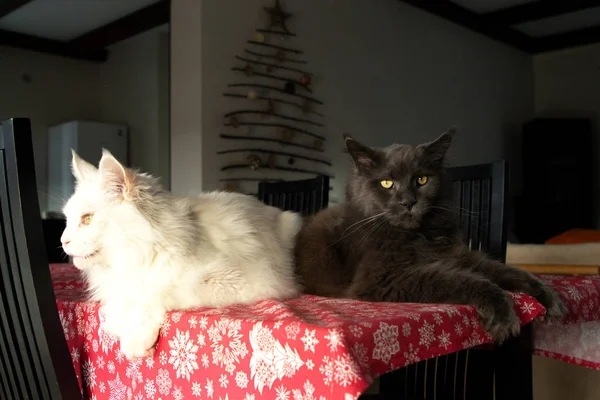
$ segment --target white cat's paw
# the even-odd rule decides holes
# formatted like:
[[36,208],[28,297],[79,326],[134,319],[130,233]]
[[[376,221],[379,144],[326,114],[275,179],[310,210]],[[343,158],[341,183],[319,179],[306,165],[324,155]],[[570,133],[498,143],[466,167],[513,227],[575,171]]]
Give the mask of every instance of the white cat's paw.
[[140,324],[129,331],[122,334],[120,338],[120,348],[125,357],[129,360],[140,358],[153,357],[155,350],[155,346],[158,340],[159,334],[160,326],[155,326],[153,327],[147,324]]

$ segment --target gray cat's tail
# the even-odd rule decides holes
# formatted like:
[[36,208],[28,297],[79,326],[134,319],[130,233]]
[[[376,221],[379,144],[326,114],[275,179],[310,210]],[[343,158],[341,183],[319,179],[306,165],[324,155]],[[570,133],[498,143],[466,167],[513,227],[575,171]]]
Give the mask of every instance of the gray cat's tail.
[[295,237],[299,232],[302,227],[303,222],[303,218],[300,214],[289,211],[284,211],[279,214],[278,219],[278,232],[279,236],[283,242],[292,246],[295,244]]

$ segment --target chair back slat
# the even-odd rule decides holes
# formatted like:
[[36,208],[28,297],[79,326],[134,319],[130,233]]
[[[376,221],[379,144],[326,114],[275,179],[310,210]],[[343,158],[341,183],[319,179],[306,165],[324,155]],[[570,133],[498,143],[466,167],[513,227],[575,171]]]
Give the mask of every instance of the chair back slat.
[[0,318],[0,380],[2,393],[8,399],[81,399],[81,394],[59,317],[46,255],[37,192],[30,123],[28,119],[12,119],[2,123],[0,130],[0,291],[0,304],[2,311]]
[[503,159],[490,163],[477,165],[448,168],[452,183],[454,205],[456,209],[459,224],[464,235],[466,244],[472,249],[484,251],[492,257],[504,262],[506,252],[507,222],[505,209],[506,203],[506,189],[508,181],[506,171],[506,163]]
[[316,178],[303,180],[278,182],[259,182],[258,198],[266,204],[285,210],[301,213],[304,215],[312,215],[328,206],[329,192],[329,177],[325,176],[317,176]]

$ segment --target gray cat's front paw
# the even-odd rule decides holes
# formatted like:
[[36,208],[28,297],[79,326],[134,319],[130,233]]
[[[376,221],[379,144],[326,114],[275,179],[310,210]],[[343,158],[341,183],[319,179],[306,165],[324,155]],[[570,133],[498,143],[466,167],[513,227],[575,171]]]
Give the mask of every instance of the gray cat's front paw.
[[514,311],[511,301],[502,293],[501,297],[499,294],[489,299],[489,303],[484,306],[477,308],[484,330],[494,338],[495,342],[501,343],[510,337],[519,335],[520,331],[520,321]]
[[545,285],[543,285],[541,289],[542,292],[537,298],[542,304],[546,309],[546,319],[552,321],[560,321],[564,319],[568,312],[568,310],[564,303],[560,298],[558,294],[554,290],[550,288]]

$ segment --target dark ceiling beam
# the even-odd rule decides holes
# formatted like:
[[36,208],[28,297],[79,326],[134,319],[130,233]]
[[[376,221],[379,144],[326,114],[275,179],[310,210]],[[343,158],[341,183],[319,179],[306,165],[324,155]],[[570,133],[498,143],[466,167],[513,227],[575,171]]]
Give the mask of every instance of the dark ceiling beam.
[[447,0],[428,1],[422,0],[399,0],[406,3],[472,30],[500,42],[504,43],[522,50],[526,52],[531,52],[534,47],[532,38],[522,33],[500,25],[491,24],[479,14],[467,9]]
[[1,1],[0,2],[0,18],[1,18],[9,14],[19,8],[33,0],[3,0]]
[[539,0],[534,2],[524,4],[508,8],[482,14],[483,18],[490,23],[501,26],[508,26],[515,25],[531,21],[557,16],[567,13],[583,10],[588,8],[600,6],[599,0],[569,0],[555,1]]
[[116,43],[124,40],[148,30],[170,22],[170,0],[162,0],[145,8],[135,12],[74,39],[68,42],[72,48],[83,49],[102,49]]
[[107,51],[103,49],[89,50],[79,50],[71,48],[67,43],[59,41],[43,38],[27,35],[10,31],[0,30],[0,45],[12,47],[39,52],[47,53],[53,55],[88,61],[103,62],[107,60]]
[[566,33],[556,34],[540,37],[535,40],[535,47],[534,52],[539,53],[563,49],[573,47],[586,45],[600,42],[600,26],[596,26],[567,32]]

